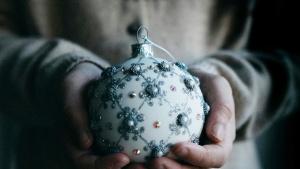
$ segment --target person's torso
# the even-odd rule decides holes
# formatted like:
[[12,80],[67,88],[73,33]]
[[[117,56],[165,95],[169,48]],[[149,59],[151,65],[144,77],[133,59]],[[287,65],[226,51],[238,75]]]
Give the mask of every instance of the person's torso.
[[[225,48],[238,49],[244,46],[247,39],[249,28],[252,0],[240,2],[235,0],[229,0],[225,2],[220,2],[216,0],[197,0],[183,1],[165,0],[161,1],[155,0],[82,0],[65,1],[55,0],[50,1],[42,0],[30,0],[28,3],[23,5],[29,14],[23,15],[29,25],[23,25],[37,34],[49,37],[62,37],[77,43],[89,49],[104,58],[112,64],[118,63],[126,58],[130,57],[131,49],[131,44],[137,43],[135,30],[140,26],[144,26],[149,30],[148,38],[157,44],[171,52],[177,60],[190,64],[199,58],[216,51],[221,48]],[[154,48],[154,54],[166,59],[170,59],[167,55],[159,50]]]

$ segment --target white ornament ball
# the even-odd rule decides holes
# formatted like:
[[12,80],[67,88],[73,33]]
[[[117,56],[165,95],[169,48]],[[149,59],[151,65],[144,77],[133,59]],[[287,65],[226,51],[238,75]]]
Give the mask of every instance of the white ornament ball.
[[150,44],[140,44],[132,45],[133,51],[133,57],[118,65],[110,67],[103,71],[100,78],[95,85],[93,85],[89,91],[89,103],[90,127],[95,137],[96,145],[99,150],[104,154],[117,153],[123,153],[129,156],[131,161],[144,163],[154,158],[164,156],[175,158],[169,150],[170,146],[183,141],[192,142],[198,144],[200,135],[205,121],[205,115],[209,112],[209,107],[203,98],[202,92],[199,87],[200,83],[198,79],[187,72],[187,67],[182,63],[174,61],[169,61],[153,56]]

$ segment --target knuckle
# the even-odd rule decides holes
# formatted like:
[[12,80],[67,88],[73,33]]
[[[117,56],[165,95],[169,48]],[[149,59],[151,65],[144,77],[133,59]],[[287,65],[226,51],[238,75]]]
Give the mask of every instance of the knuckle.
[[215,84],[229,85],[229,83],[225,77],[218,75],[212,75],[211,77],[211,81]]
[[221,104],[220,103],[219,108],[220,112],[224,114],[226,118],[226,120],[227,120],[229,121],[232,117],[232,110],[231,106],[232,107],[230,103],[229,102],[225,102]]
[[226,153],[227,154],[222,146],[221,148],[220,146],[220,151],[217,159],[219,159],[214,161],[216,163],[212,164],[215,166],[213,167],[220,168],[226,163],[227,159]]

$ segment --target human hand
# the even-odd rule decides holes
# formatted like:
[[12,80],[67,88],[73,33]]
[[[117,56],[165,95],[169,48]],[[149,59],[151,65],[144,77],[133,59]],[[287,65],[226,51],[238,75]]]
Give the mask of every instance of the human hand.
[[[233,142],[235,138],[235,119],[234,104],[231,87],[226,79],[220,76],[209,74],[197,69],[193,69],[188,72],[200,79],[200,86],[206,101],[210,106],[210,111],[205,124],[204,132],[201,137],[207,137],[203,146],[188,142],[181,142],[174,145],[171,149],[174,155],[178,157],[184,163],[165,157],[155,158],[150,164],[150,168],[154,168],[175,169],[179,168],[183,169],[202,168],[219,168],[223,166],[231,151]],[[143,165],[134,165],[129,168],[145,168]]]
[[59,93],[59,97],[61,101],[63,109],[63,115],[65,120],[63,124],[63,135],[66,146],[66,150],[71,164],[73,168],[80,169],[104,169],[108,168],[112,169],[116,168],[121,168],[129,163],[129,159],[126,155],[122,154],[114,154],[106,156],[99,156],[95,154],[92,150],[92,146],[94,138],[88,124],[88,116],[86,98],[87,89],[89,85],[94,81],[99,78],[101,74],[101,70],[93,64],[89,63],[81,63],[68,73],[64,79],[61,85],[61,92]]

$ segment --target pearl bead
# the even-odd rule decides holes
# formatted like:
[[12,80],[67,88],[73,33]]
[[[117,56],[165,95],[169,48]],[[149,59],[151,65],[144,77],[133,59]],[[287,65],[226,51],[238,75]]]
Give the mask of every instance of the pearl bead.
[[128,126],[133,126],[134,124],[135,123],[131,120],[130,119],[127,123]]
[[141,67],[138,65],[134,67],[134,70],[137,72],[141,70]]
[[183,116],[181,120],[182,120],[182,122],[186,123],[188,120],[189,119],[185,116]]
[[157,157],[159,157],[163,156],[163,152],[162,151],[158,151],[156,154]]
[[152,89],[151,89],[153,93],[157,93],[158,92],[158,88],[154,86],[153,85]]

